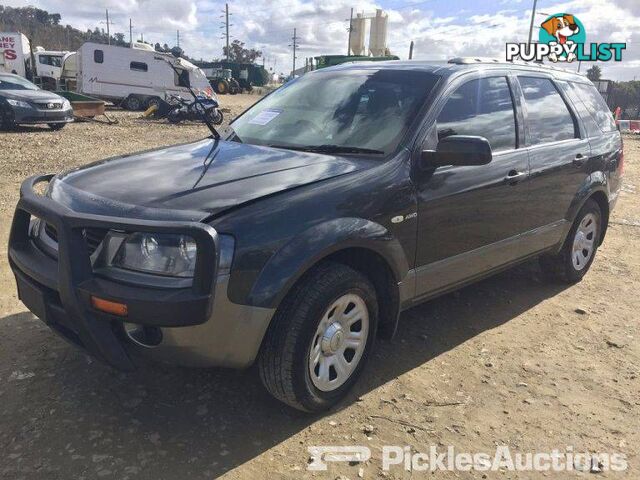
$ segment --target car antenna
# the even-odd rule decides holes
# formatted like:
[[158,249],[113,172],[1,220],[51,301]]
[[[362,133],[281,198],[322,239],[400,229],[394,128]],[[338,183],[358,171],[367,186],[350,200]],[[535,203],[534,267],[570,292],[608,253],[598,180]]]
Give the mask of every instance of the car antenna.
[[[209,119],[206,114],[206,110],[199,99],[190,86],[190,82],[188,82],[187,88],[200,108],[196,109],[216,140],[220,140],[221,136]],[[167,59],[157,56],[153,59],[160,60],[166,62],[180,78],[180,74],[177,68]]]

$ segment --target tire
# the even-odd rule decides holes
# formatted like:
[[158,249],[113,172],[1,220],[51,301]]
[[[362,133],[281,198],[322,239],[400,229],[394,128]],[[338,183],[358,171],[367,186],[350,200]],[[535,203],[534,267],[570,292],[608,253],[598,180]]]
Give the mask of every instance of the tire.
[[223,113],[219,110],[217,109],[213,110],[213,109],[208,112],[208,117],[211,122],[215,125],[219,125],[223,123],[224,118]]
[[173,124],[177,124],[181,122],[182,120],[182,115],[179,113],[177,109],[174,109],[169,112],[167,116],[167,120],[171,123]]
[[[262,383],[274,397],[294,408],[308,412],[316,412],[329,409],[342,399],[357,380],[365,365],[375,342],[378,314],[378,304],[374,287],[366,277],[347,266],[338,263],[326,262],[310,270],[292,289],[279,306],[265,337],[258,359],[258,367]],[[347,347],[349,338],[359,346],[353,348]],[[344,312],[351,313],[351,319],[346,318]],[[312,361],[312,355],[319,360]]]
[[162,101],[160,97],[154,96],[146,99],[144,103],[144,109],[147,110],[151,107],[154,106],[159,107]]
[[138,111],[142,109],[143,105],[141,98],[135,95],[129,95],[125,100],[123,103],[124,108],[131,111]]
[[573,225],[559,253],[555,255],[544,255],[540,257],[539,261],[542,272],[547,279],[553,281],[572,284],[581,281],[593,263],[600,241],[603,229],[603,215],[597,202],[589,198],[577,215]]
[[229,91],[229,83],[225,80],[221,80],[216,83],[216,92],[220,94],[227,94]]
[[14,118],[14,114],[10,107],[4,107],[0,106],[0,129],[5,131],[9,131],[15,128]]
[[48,126],[51,130],[57,131],[63,129],[66,125],[66,123],[49,123]]

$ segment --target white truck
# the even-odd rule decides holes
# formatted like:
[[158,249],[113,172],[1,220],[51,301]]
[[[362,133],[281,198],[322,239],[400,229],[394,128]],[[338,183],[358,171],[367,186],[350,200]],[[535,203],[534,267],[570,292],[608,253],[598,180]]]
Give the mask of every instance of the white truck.
[[[157,52],[149,44],[135,43],[132,48],[106,45],[87,42],[81,46],[75,59],[77,68],[77,91],[82,94],[107,100],[121,105],[130,110],[139,110],[156,104],[168,94],[176,95],[188,100],[192,98],[187,86],[198,92],[213,93],[210,84],[202,70],[182,58],[177,58],[169,53]],[[178,70],[177,74],[168,63],[172,64]]]
[[48,90],[56,90],[62,74],[64,64],[73,53],[68,51],[49,51],[40,46],[32,48],[28,39],[24,34],[17,32],[0,33],[0,72],[14,73],[31,80],[36,84]]
[[0,72],[14,73],[25,78],[31,62],[30,55],[29,41],[25,35],[17,32],[0,32]]

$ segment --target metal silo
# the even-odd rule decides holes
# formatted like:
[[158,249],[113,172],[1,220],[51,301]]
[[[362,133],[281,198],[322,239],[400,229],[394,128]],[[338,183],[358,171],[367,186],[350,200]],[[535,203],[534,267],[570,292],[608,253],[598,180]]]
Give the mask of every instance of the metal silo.
[[377,9],[375,17],[371,18],[371,23],[369,45],[369,53],[374,56],[385,56],[387,49],[387,28],[388,16],[381,9]]
[[353,18],[351,23],[352,29],[350,37],[350,48],[351,54],[356,55],[365,55],[365,36],[366,20],[361,14],[357,14],[356,18]]

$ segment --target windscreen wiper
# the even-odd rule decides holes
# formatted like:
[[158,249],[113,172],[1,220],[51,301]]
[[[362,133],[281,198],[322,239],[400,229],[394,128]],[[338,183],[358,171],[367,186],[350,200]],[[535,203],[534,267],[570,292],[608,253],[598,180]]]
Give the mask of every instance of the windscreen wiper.
[[316,153],[337,154],[356,154],[383,155],[386,153],[380,150],[351,146],[345,146],[327,144],[323,145],[309,145],[301,146],[279,145],[269,145],[270,147]]
[[[200,108],[196,108],[202,119],[209,129],[213,135],[214,139],[219,140],[221,137],[219,133],[211,122],[206,113],[206,109],[202,104],[200,100],[191,88],[189,84],[187,87],[192,96],[193,96],[194,100]],[[164,58],[160,57],[154,57],[154,59],[165,61],[180,78],[180,73],[176,67],[169,61]]]

